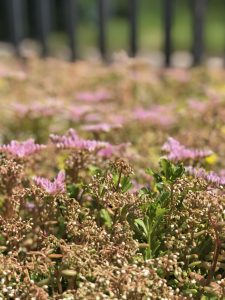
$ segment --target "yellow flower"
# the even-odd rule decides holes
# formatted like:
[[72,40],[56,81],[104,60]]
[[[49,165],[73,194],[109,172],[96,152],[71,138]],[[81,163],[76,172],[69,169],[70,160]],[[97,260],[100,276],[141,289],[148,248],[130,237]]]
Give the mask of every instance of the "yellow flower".
[[57,165],[59,169],[64,169],[65,165],[65,161],[66,155],[61,155],[57,157]]
[[211,165],[216,164],[217,160],[218,162],[218,158],[217,154],[213,153],[215,154],[213,154],[209,156],[205,159],[206,162]]
[[225,126],[224,124],[221,128],[221,131],[224,135],[225,133]]

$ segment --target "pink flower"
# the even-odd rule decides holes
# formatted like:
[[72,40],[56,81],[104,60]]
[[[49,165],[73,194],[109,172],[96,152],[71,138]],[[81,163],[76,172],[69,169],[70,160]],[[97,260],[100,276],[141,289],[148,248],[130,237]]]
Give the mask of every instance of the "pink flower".
[[109,144],[98,151],[97,154],[98,155],[102,157],[107,158],[111,157],[113,155],[121,153],[122,151],[124,152],[126,148],[129,144],[130,143],[122,143],[124,144],[115,145]]
[[125,115],[119,115],[118,113],[112,112],[111,115],[108,116],[108,120],[114,124],[116,124],[121,127],[127,122],[127,119],[123,116]]
[[187,167],[185,167],[186,172],[191,175],[195,177],[201,178],[204,179],[210,183],[212,183],[219,186],[225,186],[225,176],[223,175],[221,175],[211,171],[212,172],[207,172],[205,169],[201,168],[195,168],[191,166]]
[[52,181],[48,180],[47,178],[41,177],[34,177],[33,179],[36,185],[40,187],[48,193],[52,195],[65,192],[65,170],[64,172],[63,170],[59,172],[56,178]]
[[203,113],[207,111],[208,107],[208,103],[206,101],[202,101],[193,99],[190,99],[188,102],[189,107],[194,111],[196,111],[200,113]]
[[84,120],[87,122],[101,122],[102,120],[102,115],[99,113],[90,113],[86,115],[85,114]]
[[220,170],[219,174],[220,176],[225,178],[225,170],[223,169],[221,170]]
[[212,153],[212,151],[208,150],[204,150],[192,149],[188,148],[181,144],[180,143],[180,142],[171,137],[169,137],[166,143],[163,145],[162,150],[168,152],[167,158],[172,161],[176,161],[174,162],[191,159],[194,160],[202,158],[204,158],[211,155]]
[[186,69],[178,68],[174,69],[168,69],[163,72],[165,73],[167,78],[174,80],[178,82],[184,83],[188,83],[190,81],[191,77],[190,75],[191,75]]
[[82,118],[88,113],[93,110],[91,106],[85,105],[73,105],[68,108],[68,115],[69,119],[76,121],[77,120],[81,120],[81,118]]
[[29,209],[27,210],[31,211],[36,209],[36,205],[35,204],[31,202],[27,202],[25,205],[26,209]]
[[77,100],[81,101],[90,102],[99,102],[105,100],[107,100],[111,98],[111,94],[107,91],[101,90],[97,90],[99,91],[91,91],[81,92],[76,95]]
[[219,112],[219,113],[223,112],[223,104],[221,100],[218,96],[219,95],[211,95],[211,98],[209,94],[209,100],[200,100],[190,99],[188,102],[189,107],[194,111],[192,112],[197,112],[201,114],[204,114],[209,112],[212,114],[215,112]]
[[163,126],[165,127],[170,126],[174,124],[175,120],[170,107],[169,107],[157,105],[150,108],[151,109],[138,108],[134,111],[133,115],[136,120],[140,121],[149,122],[150,124]]
[[139,192],[141,189],[141,188],[145,187],[144,186],[140,184],[135,180],[130,181],[132,182],[132,186],[130,190],[129,189],[130,193],[134,193],[134,194]]
[[85,125],[81,128],[84,130],[94,132],[110,132],[112,129],[121,128],[121,125],[119,124],[100,123],[96,124]]
[[10,78],[22,81],[26,79],[27,78],[27,74],[25,72],[21,71],[15,71],[14,69],[14,71],[10,68],[7,69],[3,67],[3,69],[1,66],[0,73],[0,78]]
[[14,141],[14,140],[9,143],[11,144],[0,146],[0,151],[3,152],[9,153],[15,156],[22,158],[28,156],[37,152],[46,147],[45,145],[35,144],[34,139],[29,139],[23,142]]
[[65,148],[72,149],[85,149],[89,151],[94,151],[94,150],[108,146],[108,143],[94,140],[87,140],[80,138],[77,134],[75,130],[71,129],[70,128],[66,135],[61,136],[55,135],[50,135],[51,140],[55,143],[57,148],[61,148],[61,149]]
[[27,104],[23,104],[19,102],[17,102],[13,103],[11,107],[12,107],[13,111],[21,118],[28,117],[32,119],[33,118],[48,117],[53,116],[59,112],[60,110],[61,104],[59,100],[51,98],[44,102],[36,102]]

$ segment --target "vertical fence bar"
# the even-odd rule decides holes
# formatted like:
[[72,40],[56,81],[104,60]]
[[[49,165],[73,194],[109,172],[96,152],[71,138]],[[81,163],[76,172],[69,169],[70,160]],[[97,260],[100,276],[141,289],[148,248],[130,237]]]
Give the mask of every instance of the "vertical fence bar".
[[164,63],[166,67],[170,67],[171,65],[172,44],[172,23],[173,17],[174,1],[172,0],[164,0],[163,3],[163,10],[164,30],[164,51],[165,59]]
[[23,3],[24,5],[23,0],[7,0],[6,2],[7,6],[7,10],[9,25],[9,29],[12,43],[13,43],[15,50],[15,52],[17,56],[21,56],[20,45],[22,39],[24,35],[23,13],[23,8],[24,10]]
[[69,41],[69,45],[71,52],[71,61],[74,61],[77,57],[77,49],[76,45],[77,39],[76,35],[77,21],[77,8],[78,10],[77,0],[66,0],[65,3],[65,13],[66,25],[66,29],[68,36]]
[[192,0],[193,14],[193,51],[192,49],[193,55],[193,65],[195,66],[201,64],[203,58],[204,46],[204,23],[206,8],[207,4],[207,0]]
[[41,56],[43,57],[47,57],[49,53],[48,44],[48,35],[50,31],[50,1],[48,0],[36,0],[36,14],[37,30],[38,38],[40,41],[42,47],[42,51]]
[[107,61],[107,54],[106,31],[107,13],[108,13],[107,8],[107,0],[98,0],[98,9],[99,23],[99,37],[98,39],[99,49],[103,60]]
[[138,48],[137,35],[137,20],[138,10],[138,6],[137,4],[138,0],[129,0],[129,10],[130,28],[130,55],[131,57],[135,57],[137,53]]

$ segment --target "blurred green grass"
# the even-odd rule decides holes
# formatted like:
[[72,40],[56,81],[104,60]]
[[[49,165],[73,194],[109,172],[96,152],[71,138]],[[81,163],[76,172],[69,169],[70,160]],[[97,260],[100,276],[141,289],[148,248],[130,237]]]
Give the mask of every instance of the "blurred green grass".
[[[162,7],[162,1],[154,0],[143,0],[139,2],[138,34],[139,50],[143,52],[158,51],[162,49],[163,41]],[[224,0],[208,0],[208,7],[206,16],[205,31],[205,44],[206,52],[210,55],[223,55],[225,47],[225,4]],[[189,0],[176,2],[174,14],[173,35],[173,44],[175,50],[190,50],[192,46],[192,19]],[[109,52],[114,52],[123,49],[128,50],[129,34],[129,26],[126,17],[122,17],[116,14],[109,18],[107,26],[107,40]],[[96,21],[97,17],[93,18],[87,18],[79,23],[78,36],[79,51],[82,58],[91,49],[96,48],[97,44],[98,36]],[[51,38],[52,43],[58,47],[64,43],[66,43],[66,36],[63,34],[54,34]],[[86,4],[93,12],[94,6],[94,2],[91,0]],[[125,0],[123,6],[127,5]],[[114,9],[116,6],[114,1],[114,3]]]

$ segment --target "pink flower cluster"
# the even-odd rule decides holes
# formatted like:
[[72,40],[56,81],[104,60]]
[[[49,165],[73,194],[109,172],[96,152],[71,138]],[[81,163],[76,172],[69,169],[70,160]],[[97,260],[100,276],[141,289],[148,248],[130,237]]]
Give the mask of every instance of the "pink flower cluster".
[[27,78],[27,74],[25,72],[21,71],[17,71],[9,69],[7,69],[1,66],[0,71],[0,78],[10,78],[15,79],[21,81],[25,80]]
[[169,137],[166,143],[163,145],[162,150],[166,152],[168,152],[167,157],[170,160],[175,162],[187,160],[194,160],[202,158],[204,158],[211,155],[212,153],[212,151],[208,150],[204,150],[192,149],[188,148],[181,144],[180,143],[180,142],[175,139],[171,137]]
[[195,112],[201,113],[205,113],[207,111],[208,107],[208,102],[204,101],[202,101],[194,99],[190,99],[188,102],[189,107]]
[[31,118],[48,117],[53,116],[59,112],[61,104],[58,100],[54,99],[47,99],[49,100],[44,103],[40,102],[36,102],[28,104],[23,104],[19,102],[13,103],[11,107],[14,112],[20,117],[27,117]]
[[154,125],[159,125],[165,127],[173,125],[175,121],[174,116],[170,110],[169,107],[157,105],[147,110],[143,108],[138,108],[134,111],[133,115],[135,120],[141,121],[148,122]]
[[85,125],[81,128],[86,131],[97,132],[109,132],[113,129],[121,128],[122,127],[121,124],[117,124],[103,123],[97,123],[99,124],[95,124]]
[[21,142],[20,142],[13,140],[7,145],[4,145],[0,146],[0,151],[12,154],[14,156],[21,158],[26,157],[43,149],[44,148],[46,148],[46,145],[35,144],[34,139],[28,139],[28,140]]
[[187,167],[185,167],[186,172],[189,174],[198,178],[200,178],[204,179],[208,182],[214,184],[218,186],[225,186],[225,174],[221,175],[211,171],[212,172],[207,172],[205,169],[201,168],[195,168],[191,166]]
[[105,158],[108,158],[115,154],[119,153],[123,151],[124,152],[126,148],[129,144],[130,143],[121,143],[123,144],[115,145],[109,144],[103,148],[98,151],[97,154],[98,155]]
[[190,74],[187,69],[181,68],[172,68],[164,71],[164,73],[168,79],[176,81],[182,83],[187,83],[189,82],[191,78]]
[[104,158],[108,158],[115,154],[122,152],[120,151],[125,151],[126,147],[130,144],[128,143],[124,143],[117,145],[113,145],[107,142],[105,142],[94,140],[86,140],[79,137],[74,129],[69,129],[69,130],[66,134],[62,136],[56,135],[50,135],[51,140],[55,144],[57,148],[62,149],[84,149],[90,151],[97,151],[97,155]]
[[42,177],[34,177],[33,179],[36,185],[42,188],[43,190],[52,195],[65,192],[65,170],[64,172],[63,170],[59,172],[56,178],[52,181],[49,180],[49,179]]
[[97,149],[105,147],[109,145],[108,143],[94,140],[86,140],[79,137],[74,129],[69,129],[69,130],[66,135],[61,136],[57,135],[50,135],[51,140],[55,143],[57,148],[80,149],[84,149],[89,151],[93,151]]
[[107,91],[103,90],[99,90],[97,91],[89,91],[81,92],[76,95],[76,99],[80,101],[91,102],[98,102],[110,99],[111,98],[111,94]]
[[91,106],[85,105],[73,105],[68,107],[68,112],[67,114],[69,119],[73,121],[79,120],[77,121],[79,121],[88,113],[93,110]]

